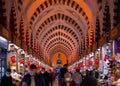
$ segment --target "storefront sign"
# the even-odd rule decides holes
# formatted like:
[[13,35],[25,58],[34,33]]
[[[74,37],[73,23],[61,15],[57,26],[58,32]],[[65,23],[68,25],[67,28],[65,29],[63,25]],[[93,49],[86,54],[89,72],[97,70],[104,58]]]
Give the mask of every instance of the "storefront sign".
[[104,39],[106,38],[101,38],[99,41],[99,47],[103,46],[106,40]]
[[6,29],[1,25],[0,26],[0,35],[9,40],[10,40],[10,35],[8,30]]

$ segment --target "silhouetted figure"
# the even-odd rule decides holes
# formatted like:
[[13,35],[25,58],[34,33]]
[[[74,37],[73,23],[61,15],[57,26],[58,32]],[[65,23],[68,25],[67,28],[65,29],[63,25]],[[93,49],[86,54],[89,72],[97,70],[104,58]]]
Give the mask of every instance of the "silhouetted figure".
[[0,86],[13,86],[11,74],[11,69],[8,68],[6,74],[2,77]]
[[66,86],[65,80],[64,76],[67,71],[69,71],[67,69],[67,65],[66,63],[63,67],[62,69],[61,67],[60,73],[60,77],[59,75],[60,81],[60,86]]
[[45,86],[49,86],[50,82],[50,76],[48,72],[44,70],[46,69],[44,68],[42,68],[41,73],[41,74],[43,77],[45,82]]
[[79,71],[79,69],[76,69],[76,71],[73,75],[73,80],[75,81],[76,85],[76,86],[80,86],[80,85],[82,81],[82,77]]
[[97,86],[97,80],[94,76],[93,78],[93,71],[90,71],[89,74],[85,80],[86,82],[86,86]]
[[95,78],[98,79],[99,77],[99,71],[97,70],[95,70]]

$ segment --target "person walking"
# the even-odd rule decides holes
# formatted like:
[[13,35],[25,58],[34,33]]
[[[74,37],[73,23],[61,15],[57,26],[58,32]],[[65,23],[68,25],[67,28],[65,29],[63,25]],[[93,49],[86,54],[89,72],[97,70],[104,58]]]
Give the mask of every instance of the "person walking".
[[76,86],[80,86],[80,85],[82,81],[82,77],[79,71],[79,69],[76,69],[76,71],[73,75],[72,77],[76,84]]
[[32,64],[31,63],[30,68],[28,74],[25,75],[22,80],[20,84],[20,86],[44,86],[44,82],[42,78],[41,80],[40,77],[37,73],[37,69],[36,65]]
[[44,67],[43,69],[42,67],[41,74],[43,77],[45,82],[45,86],[49,86],[50,84],[50,76],[47,70],[46,72]]
[[64,74],[65,76],[65,72],[66,74],[68,70],[67,68],[67,64],[64,64],[63,68],[60,69],[60,75],[59,76],[60,80],[59,78],[60,82],[60,86],[66,86],[65,79]]
[[86,83],[85,82],[86,86],[97,86],[97,80],[93,75],[93,71],[90,71],[88,77],[85,79]]
[[2,77],[0,86],[13,86],[11,74],[11,70],[12,69],[8,68],[6,74]]

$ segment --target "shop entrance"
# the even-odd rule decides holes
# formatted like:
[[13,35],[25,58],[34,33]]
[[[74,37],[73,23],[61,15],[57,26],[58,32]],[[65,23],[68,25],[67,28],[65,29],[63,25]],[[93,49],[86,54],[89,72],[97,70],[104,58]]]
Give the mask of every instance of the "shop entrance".
[[5,53],[5,49],[0,48],[0,81],[1,79],[4,75],[6,71],[6,58],[4,57],[6,57]]

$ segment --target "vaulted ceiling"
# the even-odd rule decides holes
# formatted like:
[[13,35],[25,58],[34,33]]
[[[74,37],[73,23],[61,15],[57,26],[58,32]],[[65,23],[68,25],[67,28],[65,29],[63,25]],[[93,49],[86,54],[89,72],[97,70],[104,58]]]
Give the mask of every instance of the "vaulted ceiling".
[[[52,57],[55,53],[60,52],[64,53],[70,62],[74,61],[78,58],[80,54],[80,50],[81,44],[88,33],[88,29],[90,29],[92,24],[91,22],[93,21],[92,16],[93,16],[92,11],[94,10],[92,6],[92,0],[25,0],[23,4],[23,8],[24,8],[23,12],[26,16],[29,24],[30,29],[32,30],[32,34],[31,38],[33,42],[34,45],[33,46],[39,47],[40,53],[42,57],[47,59]],[[71,60],[72,57],[72,61]]]

